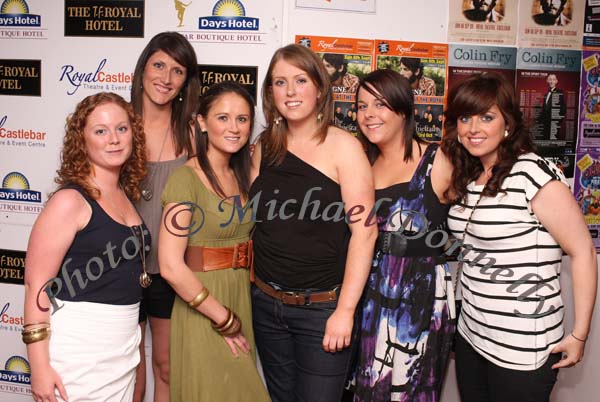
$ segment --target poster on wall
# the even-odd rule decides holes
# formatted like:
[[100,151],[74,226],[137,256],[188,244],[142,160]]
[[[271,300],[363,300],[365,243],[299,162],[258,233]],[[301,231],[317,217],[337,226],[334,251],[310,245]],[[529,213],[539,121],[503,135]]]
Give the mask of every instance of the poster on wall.
[[135,37],[144,38],[144,0],[65,0],[64,15],[64,37]]
[[0,283],[0,343],[3,347],[0,347],[0,401],[7,401],[16,402],[32,400],[30,382],[30,366],[27,359],[26,348],[21,339],[21,333],[24,323],[23,305],[24,295],[24,289],[22,285],[13,285]]
[[302,8],[323,10],[330,11],[344,11],[349,12],[370,13],[374,14],[376,11],[376,0],[296,0],[295,3],[296,8]]
[[583,59],[581,66],[581,86],[579,107],[580,111],[579,115],[580,121],[579,129],[578,148],[600,148],[600,55],[600,51],[584,50],[582,54]]
[[357,134],[356,109],[356,93],[360,79],[371,71],[373,54],[373,40],[362,39],[327,37],[304,35],[296,35],[295,42],[310,48],[321,57],[330,77],[332,83],[334,118],[335,125],[354,134]]
[[457,45],[449,45],[449,54],[448,89],[463,79],[474,74],[486,72],[496,72],[504,76],[510,83],[515,83],[515,76],[517,49],[509,47],[481,46]]
[[257,98],[258,66],[237,66],[200,64],[202,65],[198,65],[198,70],[201,88],[201,94],[207,91],[211,85],[224,81],[234,81],[245,87],[254,100],[254,104],[256,105]]
[[581,209],[588,227],[597,251],[600,251],[600,149],[595,149],[577,153],[577,165],[573,189],[575,197]]
[[540,154],[544,156],[561,156],[567,154],[574,154],[575,150],[578,115],[581,52],[573,50],[558,50],[525,48],[517,51],[517,69],[516,88],[524,118],[529,124]]
[[375,65],[377,69],[389,68],[397,71],[409,80],[415,96],[415,116],[418,136],[427,141],[440,141],[442,137],[444,102],[446,95],[446,85],[448,54],[448,44],[443,44],[380,40],[375,40]]
[[583,38],[583,47],[600,47],[600,0],[585,0],[585,10]]
[[518,48],[530,47],[545,48],[581,49],[582,45],[583,22],[584,18],[584,2],[580,0],[520,0],[519,5],[519,39]]
[[452,42],[463,42],[504,45],[515,45],[516,40],[518,17],[518,8],[516,2],[508,0],[450,0],[449,7],[448,40]]

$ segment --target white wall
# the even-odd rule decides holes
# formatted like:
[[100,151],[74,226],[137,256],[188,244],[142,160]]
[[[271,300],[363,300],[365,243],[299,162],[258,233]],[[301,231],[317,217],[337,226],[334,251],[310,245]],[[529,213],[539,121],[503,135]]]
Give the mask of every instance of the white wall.
[[[198,16],[210,15],[215,1],[193,1],[185,12],[184,27],[178,28],[173,2],[161,0],[146,0],[145,38],[64,38],[63,1],[28,0],[30,13],[42,15],[43,40],[0,39],[0,59],[42,59],[42,97],[0,96],[0,118],[8,116],[6,127],[44,130],[49,134],[45,149],[0,147],[0,176],[15,170],[24,173],[30,180],[33,189],[47,193],[54,187],[52,181],[57,165],[65,118],[79,100],[97,90],[80,87],[74,95],[66,95],[73,88],[64,81],[59,81],[63,66],[72,65],[80,72],[94,71],[102,59],[107,58],[106,71],[113,73],[131,73],[138,55],[149,38],[160,31],[175,30],[190,33],[196,32]],[[376,14],[363,14],[296,9],[294,0],[244,0],[248,16],[260,17],[263,42],[255,45],[193,42],[200,63],[214,64],[254,65],[259,67],[259,88],[271,54],[280,45],[290,43],[297,34],[375,39],[408,40],[445,43],[447,38],[448,2],[441,0],[377,0]],[[598,399],[595,388],[600,366],[600,348],[596,342],[589,341],[584,362],[574,368],[561,371],[553,397],[553,402],[594,402]],[[0,214],[0,249],[25,250],[31,224],[26,220],[7,219],[5,214]],[[0,361],[4,356],[18,354],[26,357],[24,347],[14,340],[20,338],[17,332],[0,331]],[[0,284],[0,309],[10,299],[12,316],[22,316],[22,308],[18,301],[22,287]],[[567,305],[566,331],[572,326],[572,293],[570,287],[569,262],[566,258],[563,273],[563,296]],[[459,402],[452,363],[448,376],[442,400],[448,402]],[[16,402],[27,399],[16,394],[5,393],[0,390],[0,401]],[[595,319],[590,336],[592,340],[600,338],[600,320]],[[12,345],[9,352],[3,338],[8,336]],[[118,92],[128,98],[128,89]]]

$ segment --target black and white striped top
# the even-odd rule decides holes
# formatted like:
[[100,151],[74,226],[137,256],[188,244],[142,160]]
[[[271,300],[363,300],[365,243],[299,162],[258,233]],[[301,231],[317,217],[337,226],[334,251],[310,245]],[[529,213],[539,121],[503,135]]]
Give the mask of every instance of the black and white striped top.
[[[559,280],[562,255],[562,250],[555,240],[541,224],[531,209],[531,201],[538,191],[551,180],[559,180],[568,185],[563,175],[556,166],[535,154],[531,153],[520,156],[501,186],[506,193],[501,192],[495,197],[483,197],[472,215],[463,244],[463,261],[461,282],[463,298],[462,309],[458,325],[459,332],[480,354],[498,366],[518,370],[534,370],[544,364],[553,348],[562,338],[564,334],[562,325],[564,312]],[[469,183],[466,204],[460,203],[451,208],[448,218],[449,231],[459,240],[463,239],[464,229],[474,206],[477,202],[484,187]]]

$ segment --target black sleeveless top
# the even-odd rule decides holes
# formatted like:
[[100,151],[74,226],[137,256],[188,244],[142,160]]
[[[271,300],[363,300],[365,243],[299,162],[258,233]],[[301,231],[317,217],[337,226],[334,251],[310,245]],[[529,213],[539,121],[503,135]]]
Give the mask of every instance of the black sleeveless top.
[[53,294],[60,300],[69,301],[80,301],[119,305],[135,304],[142,299],[142,289],[139,283],[139,277],[142,272],[141,255],[141,240],[140,231],[144,231],[144,242],[148,250],[151,240],[149,232],[144,224],[130,228],[115,221],[80,186],[70,185],[64,188],[77,190],[85,199],[91,207],[92,213],[89,221],[86,226],[77,233],[62,262],[57,277],[60,289],[54,288]]
[[340,186],[327,176],[291,153],[287,152],[280,166],[271,166],[262,161],[260,174],[254,182],[250,190],[250,198],[255,210],[256,224],[253,236],[255,273],[262,280],[277,284],[287,289],[305,289],[328,290],[342,283],[350,234],[345,218]]

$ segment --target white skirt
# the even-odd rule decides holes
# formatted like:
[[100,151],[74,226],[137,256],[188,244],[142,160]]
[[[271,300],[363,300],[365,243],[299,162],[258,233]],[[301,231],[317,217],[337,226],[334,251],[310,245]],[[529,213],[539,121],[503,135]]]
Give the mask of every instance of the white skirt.
[[[138,323],[139,313],[139,303],[128,305],[115,305],[86,302],[70,302],[57,300],[58,305],[62,307],[51,316],[51,334],[49,348],[51,365],[61,378],[65,387],[69,402],[128,402],[132,401],[135,381],[135,370],[140,360],[139,349],[141,335]],[[63,401],[56,391],[57,401]]]

